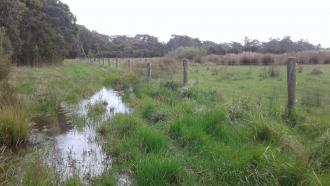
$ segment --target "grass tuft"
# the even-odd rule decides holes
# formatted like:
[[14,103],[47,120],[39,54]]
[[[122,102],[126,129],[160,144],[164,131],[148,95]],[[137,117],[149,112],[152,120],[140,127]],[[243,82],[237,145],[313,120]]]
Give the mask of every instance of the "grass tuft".
[[138,186],[139,185],[149,186],[162,185],[180,185],[182,178],[182,177],[184,173],[182,168],[178,162],[172,159],[160,157],[156,157],[152,156],[152,157],[147,158],[143,161],[140,162],[137,167],[137,171],[136,176]]
[[167,141],[165,137],[160,133],[156,131],[151,130],[151,129],[144,128],[139,131],[136,134],[140,141],[140,147],[141,151],[148,153],[158,153],[164,151],[167,145]]
[[21,144],[23,144],[27,142],[29,136],[30,122],[30,117],[29,115],[24,108],[12,106],[3,106],[1,107],[0,108],[0,143],[1,145],[12,146],[17,146]]

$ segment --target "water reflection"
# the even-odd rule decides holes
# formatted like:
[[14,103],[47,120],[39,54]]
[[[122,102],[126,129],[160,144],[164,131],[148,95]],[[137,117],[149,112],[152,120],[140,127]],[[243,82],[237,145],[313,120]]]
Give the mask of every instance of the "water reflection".
[[[128,113],[129,111],[128,107],[124,104],[121,97],[118,92],[104,88],[103,88],[90,98],[81,101],[76,111],[79,116],[86,118],[86,125],[81,129],[69,122],[63,125],[65,118],[65,114],[63,110],[59,115],[59,119],[61,122],[60,126],[62,126],[59,134],[55,136],[52,147],[46,154],[47,162],[58,170],[63,180],[72,176],[78,176],[85,183],[92,178],[101,175],[106,170],[110,168],[112,163],[112,158],[108,157],[102,148],[101,140],[96,131],[96,126],[104,120],[118,113]],[[106,112],[102,115],[100,120],[92,120],[88,118],[88,107],[103,102],[106,108]]]

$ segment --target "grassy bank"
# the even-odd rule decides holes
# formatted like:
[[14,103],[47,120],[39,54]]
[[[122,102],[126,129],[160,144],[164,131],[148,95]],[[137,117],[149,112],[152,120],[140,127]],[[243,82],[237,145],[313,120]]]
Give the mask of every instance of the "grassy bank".
[[[182,88],[180,84],[182,76],[180,75],[150,82],[143,81],[135,84],[133,92],[126,91],[125,99],[135,109],[131,115],[119,115],[104,124],[100,131],[108,140],[107,151],[116,157],[115,170],[131,174],[135,184],[140,185],[267,185],[329,185],[329,118],[327,114],[330,104],[329,96],[330,70],[329,66],[301,66],[298,75],[298,98],[296,114],[295,118],[288,118],[286,108],[286,70],[285,66],[265,67],[255,67],[239,66],[235,67],[221,66],[191,66],[190,71],[190,85]],[[106,176],[99,181],[101,185],[111,179]],[[311,72],[316,68],[321,69],[322,73],[317,75]]]
[[[190,84],[182,88],[182,77],[180,69],[167,72],[165,68],[161,76],[150,81],[145,80],[145,69],[138,69],[136,73],[101,65],[70,62],[60,66],[37,68],[15,68],[9,81],[14,86],[17,93],[24,98],[32,113],[54,113],[57,106],[62,102],[75,104],[84,97],[91,95],[103,86],[124,89],[124,99],[132,108],[132,113],[118,115],[103,124],[99,129],[100,134],[104,136],[106,151],[114,157],[114,168],[95,180],[95,185],[113,185],[118,174],[129,174],[134,185],[322,185],[330,184],[329,156],[330,152],[329,120],[330,96],[330,65],[314,66],[308,65],[299,67],[297,91],[298,102],[295,119],[288,118],[286,112],[286,70],[284,66],[269,67],[259,66],[234,66],[196,65],[190,67]],[[28,180],[38,179],[38,173],[46,171],[32,169],[26,175]],[[38,185],[39,181],[47,185],[50,178],[41,174],[43,179],[31,183]],[[323,72],[319,74],[310,73],[317,67]],[[77,180],[73,179],[67,184],[78,185]]]

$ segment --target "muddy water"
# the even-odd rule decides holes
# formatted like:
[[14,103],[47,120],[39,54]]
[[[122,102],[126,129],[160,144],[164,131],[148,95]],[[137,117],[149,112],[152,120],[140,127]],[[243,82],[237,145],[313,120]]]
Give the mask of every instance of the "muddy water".
[[[59,115],[59,123],[60,129],[58,133],[52,138],[51,142],[47,143],[47,147],[44,154],[46,162],[50,166],[55,168],[63,181],[72,176],[78,176],[82,182],[88,184],[91,179],[100,175],[105,171],[111,168],[112,161],[111,157],[107,156],[105,152],[102,148],[102,140],[96,130],[99,124],[104,121],[119,113],[128,113],[129,109],[123,102],[121,97],[118,92],[104,88],[103,88],[91,97],[87,99],[82,100],[74,111],[79,117],[84,118],[86,123],[83,128],[79,128],[73,123],[66,118],[65,110],[63,107]],[[102,103],[107,110],[97,119],[93,118],[93,119],[88,118],[88,107],[99,103]]]

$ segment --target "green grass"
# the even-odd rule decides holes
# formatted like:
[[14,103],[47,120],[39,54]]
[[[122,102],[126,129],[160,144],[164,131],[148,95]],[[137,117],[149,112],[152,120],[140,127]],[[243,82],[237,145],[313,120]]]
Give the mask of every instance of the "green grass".
[[[133,176],[136,185],[277,185],[309,185],[328,184],[329,169],[328,165],[329,157],[328,146],[324,137],[320,139],[330,127],[327,121],[330,117],[326,114],[330,107],[328,96],[330,89],[326,84],[330,84],[330,66],[322,65],[323,74],[316,76],[310,74],[315,67],[307,64],[298,75],[296,118],[294,124],[286,117],[286,70],[284,66],[269,67],[255,66],[191,66],[190,71],[190,86],[180,89],[182,75],[178,74],[174,77],[140,83],[134,87],[134,94],[125,94],[125,100],[135,109],[131,115],[123,115],[113,118],[107,126],[109,130],[105,132],[111,142],[107,149],[118,157],[118,163],[114,165],[120,171],[133,172]],[[124,128],[129,128],[129,135],[112,135],[114,130],[123,123],[125,117],[129,120],[138,120],[139,125],[133,124],[131,128],[127,123]],[[143,148],[150,145],[149,150]],[[316,151],[322,152],[315,156]],[[172,173],[178,177],[172,178]],[[166,146],[162,145],[166,140]],[[150,132],[139,132],[145,130]]]
[[136,181],[138,185],[152,186],[159,185],[178,185],[182,182],[183,176],[183,169],[179,163],[175,160],[169,158],[159,157],[152,157],[140,162],[137,166],[136,177]]
[[179,67],[175,74],[164,71],[160,77],[147,82],[145,74],[123,71],[98,65],[71,63],[66,63],[62,66],[48,67],[38,69],[26,68],[16,68],[10,79],[18,93],[31,98],[31,107],[34,112],[53,112],[60,102],[75,104],[83,98],[92,94],[104,85],[123,90],[124,100],[132,109],[131,114],[120,114],[103,123],[98,130],[105,140],[104,149],[114,157],[113,171],[107,172],[95,181],[95,185],[114,185],[117,174],[125,173],[131,176],[134,185],[322,185],[330,185],[329,157],[330,99],[330,65],[319,65],[323,73],[318,75],[311,75],[315,65],[304,65],[297,75],[297,99],[295,123],[287,117],[286,100],[286,66],[267,67],[261,66],[233,66],[195,65],[190,66],[190,84],[182,88],[182,75]]
[[8,147],[12,147],[19,146],[26,143],[29,136],[30,126],[30,116],[28,112],[22,108],[15,106],[9,106],[3,107],[5,106],[0,107],[0,144],[3,145],[7,145]]

